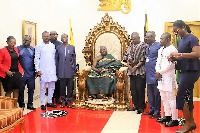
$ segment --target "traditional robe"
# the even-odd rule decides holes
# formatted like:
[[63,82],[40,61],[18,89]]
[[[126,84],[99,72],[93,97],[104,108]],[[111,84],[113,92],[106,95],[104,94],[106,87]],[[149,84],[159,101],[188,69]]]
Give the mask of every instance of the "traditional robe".
[[112,94],[112,93],[116,88],[116,82],[115,71],[120,69],[119,68],[123,65],[118,61],[116,61],[112,55],[108,54],[107,55],[98,60],[97,63],[96,68],[99,69],[103,68],[108,69],[112,69],[102,74],[99,73],[93,70],[92,69],[88,77],[86,83],[87,81],[87,86],[89,90],[90,94]]

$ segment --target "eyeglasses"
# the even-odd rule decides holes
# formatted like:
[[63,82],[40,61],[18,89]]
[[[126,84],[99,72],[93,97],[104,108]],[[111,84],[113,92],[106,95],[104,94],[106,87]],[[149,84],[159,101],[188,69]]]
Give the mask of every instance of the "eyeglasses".
[[176,29],[178,30],[174,31],[175,34],[179,34],[178,33],[180,29]]
[[51,34],[49,35],[54,35],[54,36],[59,34]]

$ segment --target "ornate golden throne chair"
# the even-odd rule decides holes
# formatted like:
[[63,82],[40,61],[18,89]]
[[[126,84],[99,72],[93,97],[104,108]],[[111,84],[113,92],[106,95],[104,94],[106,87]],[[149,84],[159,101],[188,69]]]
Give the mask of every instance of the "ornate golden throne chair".
[[[120,25],[116,22],[114,22],[111,16],[110,16],[106,13],[104,17],[101,18],[101,23],[98,24],[92,29],[91,30],[86,38],[85,42],[85,46],[82,52],[84,55],[85,60],[87,68],[91,66],[93,62],[94,57],[100,55],[100,46],[106,46],[107,48],[108,54],[110,54],[114,56],[117,60],[121,61],[123,57],[124,52],[126,51],[130,43],[130,37],[125,30],[125,28]],[[130,100],[130,91],[128,81],[129,81],[127,76],[126,75],[126,70],[123,68],[116,72],[117,81],[116,90],[111,97],[114,98],[110,101],[106,101],[102,102],[101,99],[96,99],[92,101],[87,101],[89,94],[88,90],[86,87],[86,79],[90,70],[86,69],[87,70],[81,70],[77,72],[78,77],[78,85],[75,90],[76,99],[72,106],[75,108],[86,108],[94,110],[107,110],[111,109],[118,110],[125,110],[129,108]]]

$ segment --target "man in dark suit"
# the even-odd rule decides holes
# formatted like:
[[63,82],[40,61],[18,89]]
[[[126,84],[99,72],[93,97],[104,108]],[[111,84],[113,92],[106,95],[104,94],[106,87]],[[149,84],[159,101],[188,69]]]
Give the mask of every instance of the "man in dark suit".
[[[54,102],[54,100],[57,104],[61,104],[60,97],[60,79],[58,79],[55,83],[55,88],[52,100],[53,104]],[[61,43],[61,42],[57,40],[58,35],[56,31],[51,31],[50,34],[50,42],[54,44],[55,46],[55,48],[63,43]]]
[[[64,33],[64,34],[61,35],[61,41],[63,42],[61,45],[57,46],[56,51],[56,65],[57,75],[60,80],[60,94],[62,102],[61,108],[64,108],[66,104],[67,105],[69,109],[71,107],[70,105],[72,96],[73,80],[74,75],[76,67],[76,58],[75,47],[69,44],[68,43],[68,35]],[[67,98],[66,95],[66,85],[67,87]]]

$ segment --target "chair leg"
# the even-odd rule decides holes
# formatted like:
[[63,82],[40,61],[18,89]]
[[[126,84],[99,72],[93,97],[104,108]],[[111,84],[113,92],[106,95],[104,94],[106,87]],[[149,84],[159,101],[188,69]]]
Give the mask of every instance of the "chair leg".
[[120,102],[119,101],[119,94],[117,89],[116,94],[116,101],[117,99],[116,103]]
[[85,91],[84,89],[82,94],[83,98],[83,101],[85,101]]
[[23,119],[20,124],[20,133],[24,133],[23,129],[24,123],[24,119]]

